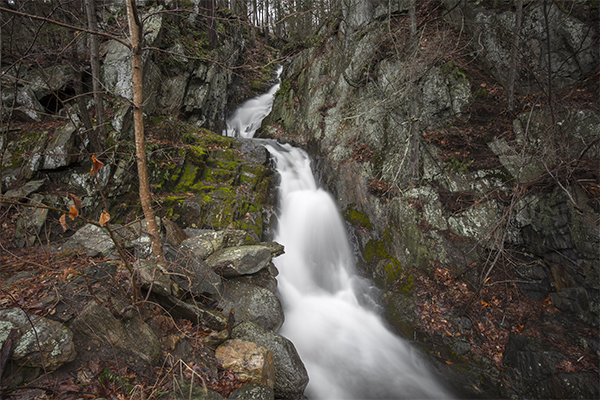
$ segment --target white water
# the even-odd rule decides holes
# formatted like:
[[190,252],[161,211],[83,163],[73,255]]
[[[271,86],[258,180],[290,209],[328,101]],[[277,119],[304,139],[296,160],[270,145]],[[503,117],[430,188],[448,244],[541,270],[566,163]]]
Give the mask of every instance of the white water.
[[[271,111],[275,93],[280,88],[278,83],[271,87],[268,92],[246,101],[240,106],[236,110],[226,121],[226,127],[223,132],[223,135],[233,137],[252,138],[258,128],[260,128],[262,121]],[[280,66],[276,74],[278,79],[282,69]]]
[[[280,298],[283,304],[286,320],[280,332],[294,343],[308,371],[310,380],[305,394],[312,400],[363,399],[443,399],[451,397],[435,380],[418,354],[410,345],[387,329],[382,319],[372,309],[362,306],[358,299],[365,296],[355,275],[353,257],[343,222],[334,201],[328,193],[317,187],[311,170],[310,159],[305,152],[291,146],[271,142],[265,145],[274,159],[281,178],[279,190],[279,220],[275,240],[285,246],[285,253],[273,260],[281,273],[278,277]],[[248,117],[250,110],[239,110],[233,115],[243,116],[243,121],[231,118],[232,126],[260,126],[263,116],[257,122]],[[251,103],[252,108],[270,112],[272,99],[262,99],[268,106]],[[237,131],[249,133],[252,129]]]

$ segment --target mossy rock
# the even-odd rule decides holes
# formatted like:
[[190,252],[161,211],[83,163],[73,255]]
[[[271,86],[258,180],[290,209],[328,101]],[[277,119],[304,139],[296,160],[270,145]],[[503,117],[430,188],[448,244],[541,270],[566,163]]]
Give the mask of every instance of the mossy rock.
[[371,222],[365,213],[359,211],[354,208],[354,205],[350,205],[343,213],[344,218],[354,226],[361,226],[369,230],[373,227]]

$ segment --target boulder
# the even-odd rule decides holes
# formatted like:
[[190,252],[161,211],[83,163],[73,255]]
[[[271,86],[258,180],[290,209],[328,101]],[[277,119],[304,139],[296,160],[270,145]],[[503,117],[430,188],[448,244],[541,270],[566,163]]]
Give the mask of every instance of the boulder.
[[309,380],[307,371],[292,342],[280,335],[256,324],[251,322],[243,322],[235,327],[232,332],[232,337],[235,339],[250,341],[270,349],[273,354],[275,369],[274,393],[276,398],[295,399],[301,399]]
[[213,253],[226,247],[240,246],[244,244],[246,235],[246,232],[241,230],[232,230],[228,229],[220,231],[213,231],[205,232],[194,235],[191,229],[185,230],[189,237],[189,238],[181,242],[182,249],[186,250],[198,257],[202,259],[205,259]]
[[[94,301],[90,301],[76,318],[72,325],[72,329],[89,340],[97,340],[132,352],[137,356],[150,364],[155,364],[160,359],[161,353],[160,343],[157,337],[150,327],[140,319],[139,314],[134,312],[132,318],[120,320],[115,317],[108,308],[100,305]],[[124,308],[113,299],[108,299],[114,303],[114,308],[120,312]]]
[[85,250],[86,254],[91,257],[102,256],[107,256],[114,252],[116,248],[111,238],[106,229],[91,224],[87,224],[80,229],[60,248],[63,250]]
[[200,258],[186,251],[182,248],[174,248],[169,246],[165,246],[165,256],[168,262],[168,270],[171,275],[171,279],[176,283],[184,290],[190,292],[192,295],[220,297],[223,292],[223,285],[221,277],[214,272],[211,267]]
[[77,129],[71,122],[55,130],[54,138],[49,143],[46,148],[43,165],[43,169],[55,169],[67,166],[76,161],[79,151],[75,149],[75,141],[77,134]]
[[207,264],[213,269],[220,272],[223,277],[229,278],[256,273],[267,266],[271,260],[271,251],[269,247],[260,244],[255,245],[232,247],[220,250],[214,253],[206,259]]
[[172,295],[168,295],[164,296],[161,296],[156,300],[171,313],[174,317],[179,318],[187,319],[195,323],[201,324],[211,329],[219,331],[224,329],[227,324],[227,320],[221,312],[213,310],[203,307],[201,303],[197,302],[193,304],[183,301]]
[[158,295],[167,296],[172,294],[172,285],[173,283],[167,271],[158,265],[155,261],[149,260],[138,259],[133,266],[138,278],[138,283],[141,284],[143,289],[149,290]]
[[12,329],[19,329],[19,337],[13,348],[12,360],[20,366],[39,368],[44,368],[49,371],[53,371],[66,363],[73,361],[77,355],[73,341],[73,333],[69,328],[60,323],[32,314],[27,314],[20,308],[0,309],[0,344],[4,343]]
[[239,388],[230,393],[228,397],[229,400],[274,400],[274,392],[272,387],[256,384],[258,383],[250,383]]
[[241,322],[245,321],[252,322],[265,328],[274,331],[278,331],[284,323],[284,313],[280,301],[274,293],[264,288],[260,287],[238,280],[229,280],[226,285],[226,289],[221,302],[222,311],[227,314],[233,309],[235,313],[235,318],[237,322]]
[[264,347],[251,342],[237,339],[227,341],[216,349],[215,356],[217,360],[224,369],[228,369],[236,373],[242,380],[255,383],[273,388],[275,374],[273,356],[271,351]]
[[19,219],[18,218],[15,234],[15,242],[18,247],[31,246],[35,243],[38,238],[42,228],[46,222],[49,210],[46,208],[43,202],[44,196],[40,194],[33,194],[28,204],[35,205],[39,205],[42,207],[28,207],[23,210]]

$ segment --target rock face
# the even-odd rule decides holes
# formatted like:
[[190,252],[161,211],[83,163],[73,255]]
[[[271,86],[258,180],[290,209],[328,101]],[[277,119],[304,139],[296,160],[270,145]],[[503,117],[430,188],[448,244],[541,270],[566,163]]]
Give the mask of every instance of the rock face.
[[[495,116],[481,110],[481,104],[492,100],[454,60],[429,64],[426,59],[437,51],[429,45],[447,40],[441,36],[427,37],[415,59],[389,49],[396,45],[385,40],[389,32],[374,22],[381,2],[370,1],[345,12],[347,28],[333,24],[324,25],[319,33],[327,40],[298,54],[285,68],[271,114],[263,122],[262,137],[280,137],[282,130],[287,140],[313,153],[321,179],[337,200],[360,254],[361,269],[382,288],[387,315],[398,331],[414,338],[415,313],[412,269],[429,274],[442,265],[476,286],[487,257],[501,249],[516,249],[533,258],[514,269],[515,279],[526,282],[518,286],[537,301],[547,300],[575,322],[597,328],[600,309],[600,291],[597,278],[600,239],[597,228],[600,209],[591,189],[567,181],[556,171],[584,156],[588,167],[598,164],[600,117],[594,109],[577,109],[556,113],[541,109],[517,115],[506,124],[511,135],[493,134],[463,158],[450,156],[444,141],[450,139],[456,120],[466,121],[467,127],[484,130]],[[512,11],[501,12],[484,2],[445,1],[448,19],[463,22],[473,36],[473,43],[480,43],[485,65],[501,85],[507,82],[510,31],[515,17]],[[552,59],[550,67],[559,87],[588,76],[599,58],[589,40],[595,28],[552,6],[547,7],[548,19],[556,22],[550,30]],[[519,62],[532,67],[519,70],[519,90],[526,94],[541,87],[528,74],[545,77],[548,69],[543,3],[527,2]],[[454,339],[447,342],[456,354],[470,354],[470,343]],[[543,396],[561,396],[567,386],[553,381]],[[514,192],[535,183],[551,189],[529,192],[521,197]],[[525,367],[522,363],[509,363],[517,375]],[[502,388],[497,369],[490,381]],[[561,337],[576,347],[583,336],[573,339]],[[585,383],[577,389],[594,396]],[[468,136],[461,136],[456,143],[469,142]],[[529,385],[523,381],[510,381],[517,385]],[[489,371],[482,363],[476,369]],[[572,381],[584,381],[580,375]],[[439,140],[431,139],[438,132]]]
[[[586,24],[570,15],[561,11],[556,4],[525,4],[519,50],[520,64],[529,66],[520,70],[518,76],[520,90],[527,92],[540,90],[539,82],[535,77],[547,75],[548,67],[548,50],[551,54],[550,68],[555,79],[555,85],[560,86],[571,84],[590,74],[598,62],[598,54],[593,45],[593,32]],[[445,0],[446,7],[453,10],[447,16],[454,23],[458,25],[466,22],[465,27],[473,36],[479,35],[479,41],[484,52],[484,59],[491,73],[501,82],[508,82],[509,64],[511,57],[510,45],[505,39],[506,35],[512,35],[515,23],[515,14],[511,11],[498,13],[491,9],[483,2],[468,2],[457,7],[458,0]],[[544,25],[547,14],[548,28]],[[550,42],[546,39],[550,36]]]

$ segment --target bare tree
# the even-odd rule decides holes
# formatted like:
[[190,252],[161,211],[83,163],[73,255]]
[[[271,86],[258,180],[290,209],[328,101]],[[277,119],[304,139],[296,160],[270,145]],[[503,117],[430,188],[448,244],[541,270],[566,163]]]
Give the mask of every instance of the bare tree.
[[153,208],[148,176],[145,143],[143,112],[142,55],[143,36],[142,35],[142,24],[137,11],[135,0],[127,0],[127,13],[131,40],[132,62],[133,100],[133,115],[137,162],[139,185],[139,194],[142,207],[151,239],[153,253],[162,265],[166,265],[158,227],[156,221],[156,216]]

